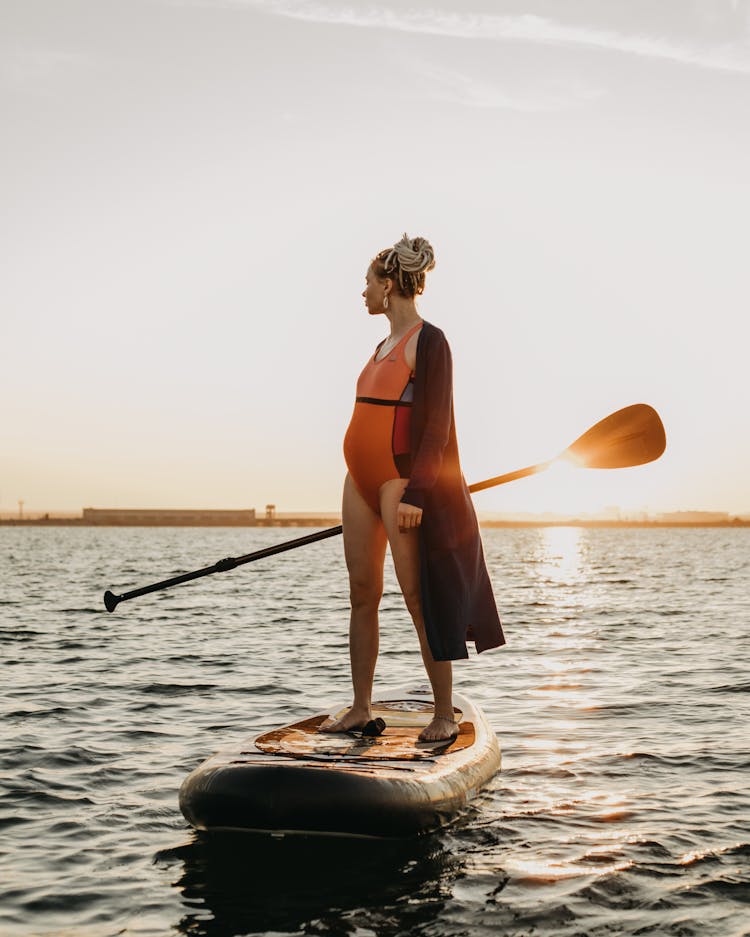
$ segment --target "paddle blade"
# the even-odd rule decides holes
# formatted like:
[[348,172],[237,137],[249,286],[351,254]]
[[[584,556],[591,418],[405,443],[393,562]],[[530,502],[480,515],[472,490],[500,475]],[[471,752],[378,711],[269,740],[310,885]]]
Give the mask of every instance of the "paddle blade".
[[617,468],[641,465],[659,458],[666,448],[666,435],[661,419],[651,405],[637,404],[616,411],[593,426],[568,447],[561,456],[582,467],[599,468]]

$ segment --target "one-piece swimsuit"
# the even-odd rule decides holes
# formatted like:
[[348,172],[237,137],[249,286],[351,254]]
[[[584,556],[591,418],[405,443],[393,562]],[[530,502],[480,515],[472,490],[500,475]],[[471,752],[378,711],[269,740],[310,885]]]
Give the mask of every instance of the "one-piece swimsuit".
[[374,511],[379,514],[379,490],[386,481],[397,478],[408,478],[410,474],[410,430],[414,375],[404,357],[405,347],[410,337],[423,325],[419,321],[383,358],[377,359],[381,344],[365,366],[357,382],[355,408],[343,444],[345,460],[352,480],[360,493]]

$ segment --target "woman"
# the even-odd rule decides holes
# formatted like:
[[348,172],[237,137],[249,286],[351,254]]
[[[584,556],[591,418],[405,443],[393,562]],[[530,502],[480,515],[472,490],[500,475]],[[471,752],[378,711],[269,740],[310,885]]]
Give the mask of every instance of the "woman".
[[466,639],[474,640],[478,652],[505,643],[485,564],[475,512],[460,468],[453,415],[451,353],[442,331],[420,318],[414,298],[424,291],[426,273],[435,267],[432,247],[424,238],[404,238],[375,257],[367,270],[364,298],[369,315],[384,315],[390,322],[390,335],[378,345],[359,378],[354,413],[343,444],[348,471],[344,487],[342,515],[345,553],[351,590],[350,651],[354,696],[351,708],[339,719],[323,724],[323,731],[340,732],[363,727],[371,718],[371,695],[378,648],[378,608],[382,593],[385,546],[390,545],[397,577],[419,638],[421,652],[434,695],[434,718],[419,736],[423,740],[449,739],[458,733],[452,702],[452,660],[467,657]]

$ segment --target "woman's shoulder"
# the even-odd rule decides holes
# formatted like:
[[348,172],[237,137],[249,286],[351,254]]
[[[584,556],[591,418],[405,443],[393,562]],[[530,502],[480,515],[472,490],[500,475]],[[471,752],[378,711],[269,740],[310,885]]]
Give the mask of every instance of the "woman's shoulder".
[[423,324],[420,333],[420,337],[425,344],[434,345],[438,345],[442,343],[447,343],[447,339],[443,331],[438,327],[426,320],[423,320]]
[[417,352],[417,356],[430,356],[437,352],[443,351],[450,354],[450,348],[446,337],[443,331],[438,327],[424,319],[422,328],[420,332]]

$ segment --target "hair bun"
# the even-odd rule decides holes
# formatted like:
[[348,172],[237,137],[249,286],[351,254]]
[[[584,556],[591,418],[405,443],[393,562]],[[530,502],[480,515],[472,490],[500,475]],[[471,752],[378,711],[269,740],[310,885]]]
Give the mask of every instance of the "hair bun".
[[430,243],[424,237],[409,238],[405,232],[402,239],[393,246],[385,261],[386,268],[393,268],[397,263],[401,270],[408,273],[421,273],[431,270],[435,265],[434,252]]

